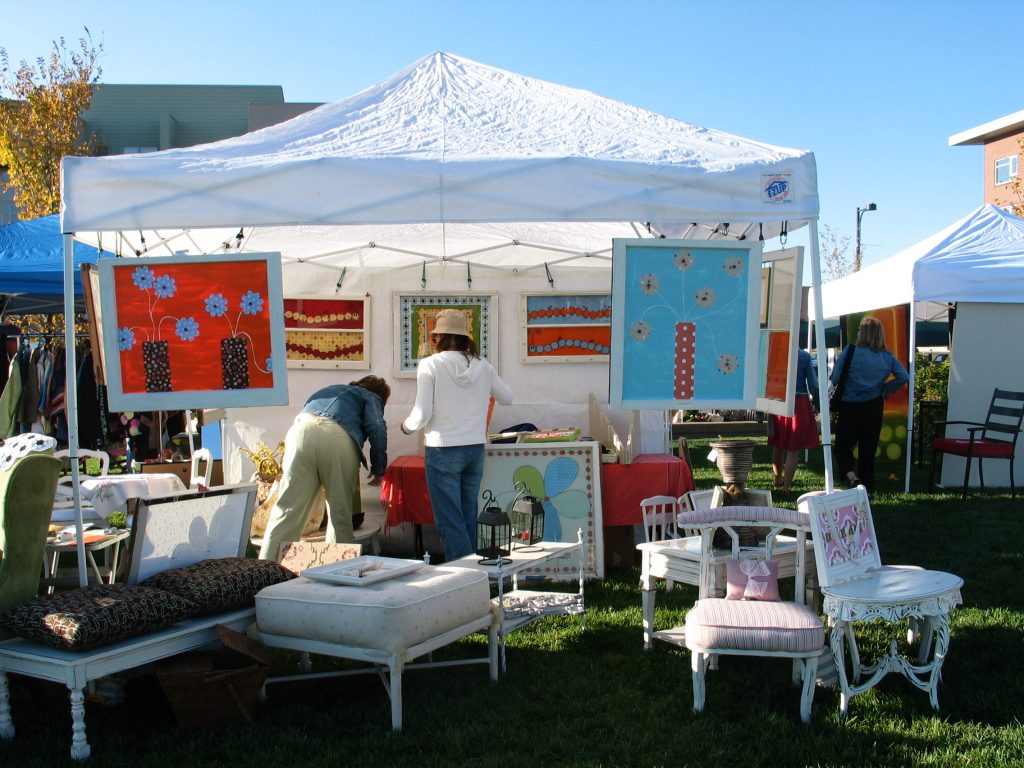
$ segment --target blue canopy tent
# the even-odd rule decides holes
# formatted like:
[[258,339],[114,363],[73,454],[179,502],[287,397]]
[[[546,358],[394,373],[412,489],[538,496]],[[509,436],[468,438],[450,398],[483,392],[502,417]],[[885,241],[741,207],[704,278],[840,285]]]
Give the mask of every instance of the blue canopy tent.
[[[64,283],[64,243],[58,214],[0,226],[0,314],[58,313],[63,311]],[[100,253],[95,247],[76,241],[74,245],[75,287],[76,309],[84,312],[83,293],[80,264],[97,262]]]

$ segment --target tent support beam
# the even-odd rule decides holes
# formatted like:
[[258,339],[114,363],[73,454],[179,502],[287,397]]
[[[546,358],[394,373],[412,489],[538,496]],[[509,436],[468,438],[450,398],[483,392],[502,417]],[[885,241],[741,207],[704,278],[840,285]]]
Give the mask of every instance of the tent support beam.
[[811,263],[813,298],[811,319],[816,335],[820,411],[821,415],[821,439],[823,452],[826,493],[835,491],[832,462],[832,439],[828,393],[828,376],[826,356],[826,346],[821,293],[821,273],[819,259],[819,238],[816,217],[808,220],[809,232],[809,247]]
[[912,455],[915,437],[914,428],[915,381],[916,373],[916,326],[915,303],[912,298],[909,307],[908,371],[909,375],[908,390],[907,437],[906,448],[904,493],[910,493],[910,476],[912,464]]
[[78,435],[77,374],[75,322],[74,257],[74,238],[72,234],[64,234],[64,310],[66,369],[65,394],[65,411],[67,415],[69,455],[72,478],[73,501],[77,531],[76,543],[79,583],[83,587],[88,584],[85,544],[83,532],[84,524],[80,491],[80,477],[78,457],[79,440]]

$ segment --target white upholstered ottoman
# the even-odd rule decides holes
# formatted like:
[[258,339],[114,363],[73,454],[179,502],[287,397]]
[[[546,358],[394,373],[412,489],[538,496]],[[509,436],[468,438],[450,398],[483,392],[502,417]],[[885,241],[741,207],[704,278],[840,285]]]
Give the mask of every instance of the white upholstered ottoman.
[[[402,728],[401,682],[403,669],[466,663],[489,663],[491,680],[497,680],[497,618],[491,602],[487,574],[471,569],[425,565],[417,571],[365,586],[342,586],[299,578],[263,589],[256,596],[257,625],[261,639],[268,646],[370,662],[388,667],[389,673],[385,682],[391,701],[393,729]],[[409,664],[412,660],[477,631],[489,631],[488,657],[457,662]],[[268,683],[307,678],[308,674],[269,678]]]

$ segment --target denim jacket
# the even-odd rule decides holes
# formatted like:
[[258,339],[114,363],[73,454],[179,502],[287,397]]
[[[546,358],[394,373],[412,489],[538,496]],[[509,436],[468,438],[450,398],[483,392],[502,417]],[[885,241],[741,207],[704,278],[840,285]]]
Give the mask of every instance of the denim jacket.
[[362,464],[366,467],[366,460],[362,455],[363,445],[369,438],[370,446],[370,472],[376,476],[382,476],[387,466],[387,428],[383,414],[383,404],[379,396],[361,387],[346,385],[332,385],[314,392],[306,402],[302,412],[331,418],[353,438],[360,452]]

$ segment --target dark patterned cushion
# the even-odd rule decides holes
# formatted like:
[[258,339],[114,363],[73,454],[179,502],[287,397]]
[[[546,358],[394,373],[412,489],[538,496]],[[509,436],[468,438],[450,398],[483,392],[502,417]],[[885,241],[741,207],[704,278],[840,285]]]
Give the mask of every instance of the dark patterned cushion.
[[185,567],[163,571],[143,581],[143,585],[166,590],[190,601],[196,606],[195,615],[204,615],[255,606],[255,594],[265,587],[295,578],[295,574],[273,561],[229,557],[204,560]]
[[195,607],[186,600],[169,592],[140,586],[118,585],[94,585],[81,588],[37,597],[19,604],[0,614],[0,625],[16,635],[67,650],[81,651],[136,636],[168,626],[189,616]]

